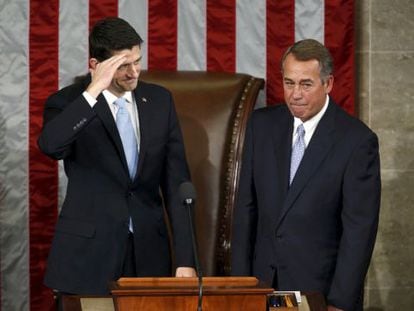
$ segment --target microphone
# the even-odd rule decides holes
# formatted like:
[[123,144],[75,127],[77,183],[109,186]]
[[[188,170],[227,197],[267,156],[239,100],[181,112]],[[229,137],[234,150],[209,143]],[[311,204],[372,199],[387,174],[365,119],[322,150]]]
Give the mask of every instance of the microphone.
[[195,202],[196,196],[196,192],[194,187],[192,183],[188,181],[182,183],[179,187],[179,191],[180,199],[186,208],[188,212],[190,227],[192,241],[194,261],[195,261],[195,266],[198,277],[198,287],[199,291],[198,302],[198,306],[197,310],[202,311],[203,284],[202,281],[202,273],[199,261],[195,231],[193,225],[193,221],[192,210]]

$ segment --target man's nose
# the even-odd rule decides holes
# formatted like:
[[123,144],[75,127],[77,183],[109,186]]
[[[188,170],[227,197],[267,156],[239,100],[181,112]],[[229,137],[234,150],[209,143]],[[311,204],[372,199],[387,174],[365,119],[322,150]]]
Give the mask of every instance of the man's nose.
[[300,84],[295,84],[293,89],[293,93],[292,94],[294,98],[298,98],[302,97],[302,89]]
[[139,66],[137,66],[133,64],[132,63],[129,67],[128,65],[128,73],[129,75],[134,77],[138,76],[139,70],[140,70]]

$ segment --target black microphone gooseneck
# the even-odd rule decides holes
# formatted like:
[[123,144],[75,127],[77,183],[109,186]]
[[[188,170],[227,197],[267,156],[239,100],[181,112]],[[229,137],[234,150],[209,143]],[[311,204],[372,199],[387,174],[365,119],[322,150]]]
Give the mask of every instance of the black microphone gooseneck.
[[179,192],[181,201],[185,206],[188,212],[192,242],[193,249],[193,253],[195,264],[196,271],[198,276],[198,286],[199,290],[198,303],[197,311],[202,311],[203,284],[202,281],[202,273],[199,261],[197,244],[195,232],[193,224],[193,219],[192,210],[194,206],[194,202],[196,198],[196,192],[194,187],[191,182],[183,182],[179,188]]

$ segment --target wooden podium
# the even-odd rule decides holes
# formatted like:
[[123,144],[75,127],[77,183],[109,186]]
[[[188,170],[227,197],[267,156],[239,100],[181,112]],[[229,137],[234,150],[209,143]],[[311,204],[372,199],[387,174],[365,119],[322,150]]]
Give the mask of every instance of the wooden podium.
[[[176,310],[185,311],[196,311],[198,304],[198,278],[183,278],[166,277],[162,278],[122,278],[111,284],[111,292],[113,296],[116,311],[137,310],[143,311],[164,310],[172,311]],[[272,293],[274,289],[267,287],[261,286],[256,278],[252,277],[203,277],[203,290],[202,311],[213,311],[266,310],[267,294]]]

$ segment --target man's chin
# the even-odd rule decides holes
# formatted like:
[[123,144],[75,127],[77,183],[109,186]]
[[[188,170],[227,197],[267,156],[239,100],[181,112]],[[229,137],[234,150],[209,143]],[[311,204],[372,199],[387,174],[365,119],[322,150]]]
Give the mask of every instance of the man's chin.
[[126,83],[123,85],[123,89],[126,91],[130,91],[134,90],[137,86],[138,81],[135,81],[130,83]]
[[306,113],[306,106],[304,105],[289,105],[289,108],[293,116],[299,118],[303,117]]

